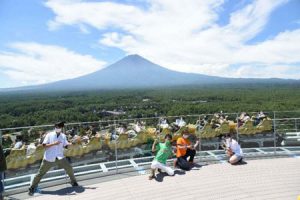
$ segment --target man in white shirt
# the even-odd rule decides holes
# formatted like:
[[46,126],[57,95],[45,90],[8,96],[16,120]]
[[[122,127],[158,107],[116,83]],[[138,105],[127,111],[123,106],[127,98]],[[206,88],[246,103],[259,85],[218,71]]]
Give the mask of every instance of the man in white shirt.
[[236,140],[232,138],[232,136],[231,134],[227,134],[225,137],[226,152],[229,158],[228,162],[231,164],[237,164],[237,163],[242,161],[243,157],[243,152],[240,146]]
[[62,134],[62,129],[64,126],[64,122],[60,122],[55,124],[55,129],[54,131],[47,134],[43,141],[43,146],[45,147],[45,151],[44,156],[42,163],[38,172],[35,176],[28,191],[28,195],[33,195],[35,190],[35,189],[42,178],[47,172],[50,168],[56,165],[57,165],[65,170],[69,176],[71,180],[71,185],[74,186],[78,186],[77,182],[75,178],[73,170],[71,166],[67,160],[65,159],[63,151],[65,146],[71,145],[69,144],[67,140],[66,136],[63,132]]

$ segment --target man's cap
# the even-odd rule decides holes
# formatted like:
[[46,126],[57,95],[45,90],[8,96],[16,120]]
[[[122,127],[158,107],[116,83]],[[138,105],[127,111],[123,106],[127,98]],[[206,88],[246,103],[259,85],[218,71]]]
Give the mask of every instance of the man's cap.
[[64,121],[60,121],[60,122],[55,123],[55,127],[59,127],[60,128],[64,127],[64,123],[66,123]]

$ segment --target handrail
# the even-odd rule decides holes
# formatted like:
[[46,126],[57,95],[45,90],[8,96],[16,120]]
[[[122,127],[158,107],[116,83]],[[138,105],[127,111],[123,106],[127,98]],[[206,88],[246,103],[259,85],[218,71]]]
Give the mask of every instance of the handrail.
[[[66,123],[65,126],[77,125],[92,124],[96,124],[107,123],[112,122],[110,123],[121,122],[131,121],[140,120],[147,120],[154,119],[167,118],[186,117],[197,117],[205,115],[208,116],[213,115],[215,114],[188,114],[186,115],[180,115],[168,116],[150,117],[139,118],[121,119],[104,120],[94,121],[78,122]],[[7,128],[0,128],[0,131],[5,131],[21,129],[41,128],[49,127],[53,127],[53,124],[49,125],[48,123],[48,125],[44,125],[28,126],[19,127]],[[271,119],[274,120],[300,120],[300,116],[299,118],[281,118]],[[240,113],[222,113],[225,115],[235,115]],[[281,111],[284,112],[298,112],[296,111]],[[279,111],[275,111],[273,112],[277,112]]]

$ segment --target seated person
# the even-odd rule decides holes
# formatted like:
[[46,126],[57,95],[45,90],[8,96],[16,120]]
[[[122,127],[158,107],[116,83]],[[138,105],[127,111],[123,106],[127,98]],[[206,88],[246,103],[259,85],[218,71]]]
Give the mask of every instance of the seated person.
[[266,118],[266,115],[262,112],[264,111],[260,111],[258,114],[258,117],[261,119]]
[[227,134],[225,137],[225,150],[228,157],[229,157],[228,162],[233,165],[238,163],[242,161],[243,157],[243,152],[240,146],[236,140],[232,138],[232,134]]
[[226,118],[226,117],[222,110],[221,110],[219,114],[220,117],[225,118]]
[[145,125],[144,127],[143,125],[140,121],[136,121],[138,122],[134,125],[133,130],[137,133],[138,133],[145,129]]
[[138,135],[134,130],[130,130],[125,133],[128,134],[128,138],[133,138],[137,136]]
[[88,135],[85,135],[81,137],[81,140],[82,144],[86,144],[85,145],[89,143],[90,140]]
[[125,125],[123,125],[117,129],[118,134],[124,134],[127,130],[127,126]]
[[2,142],[3,148],[11,148],[13,143],[13,140],[12,140],[10,135],[6,134],[7,135],[3,135],[2,138]]
[[16,140],[13,148],[16,149],[21,149],[23,145],[23,139],[21,135],[17,135],[16,138]]
[[181,128],[182,127],[186,125],[186,123],[183,119],[182,116],[180,119],[176,119],[175,124],[176,125]]
[[245,122],[251,119],[249,114],[246,113],[243,119],[242,118],[243,122]]
[[70,143],[75,144],[81,144],[81,136],[77,135],[73,135],[75,136],[71,139]]
[[[177,141],[177,148],[176,155],[177,159],[174,164],[176,167],[176,165],[180,168],[184,170],[190,170],[193,164],[193,160],[196,153],[196,151],[195,149],[199,143],[198,139],[195,145],[192,145],[189,139],[188,139],[190,135],[188,131],[189,130],[185,130],[183,131],[182,132],[182,137],[178,138]],[[189,156],[189,161],[187,161],[187,159]]]
[[154,177],[155,179],[155,170],[158,169],[167,172],[170,176],[174,175],[174,170],[166,165],[166,162],[169,157],[173,154],[171,145],[172,137],[170,134],[166,134],[165,139],[165,141],[166,142],[157,144],[157,140],[154,141],[152,148],[152,152],[157,152],[155,157],[151,165],[151,173],[149,177],[149,180],[152,180]]
[[243,119],[246,114],[246,112],[242,112],[238,119],[243,120]]
[[245,113],[247,112],[242,112],[239,118],[238,119],[238,127],[242,126],[245,122],[251,119],[249,114]]
[[199,119],[200,120],[197,120],[196,124],[198,125],[199,131],[201,129],[208,123],[207,118],[205,115],[204,117]]
[[218,128],[221,126],[216,120],[217,119],[212,119],[210,125],[211,123],[211,126],[213,129]]
[[27,156],[31,155],[35,152],[38,145],[39,145],[38,141],[35,141],[35,143],[31,143],[27,146],[26,153]]
[[221,125],[226,121],[228,120],[224,117],[222,116],[221,115],[218,121],[219,124]]
[[168,128],[169,126],[169,124],[167,120],[163,118],[161,118],[159,122],[159,128]]
[[258,113],[257,114],[254,119],[254,124],[255,126],[259,124],[265,117],[266,119],[266,115],[261,111]]

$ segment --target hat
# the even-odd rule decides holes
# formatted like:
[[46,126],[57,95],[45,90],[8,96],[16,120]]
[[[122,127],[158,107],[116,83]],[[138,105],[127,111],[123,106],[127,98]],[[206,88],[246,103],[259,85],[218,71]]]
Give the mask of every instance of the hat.
[[64,123],[66,122],[62,121],[60,122],[55,123],[55,127],[61,128],[64,127]]

